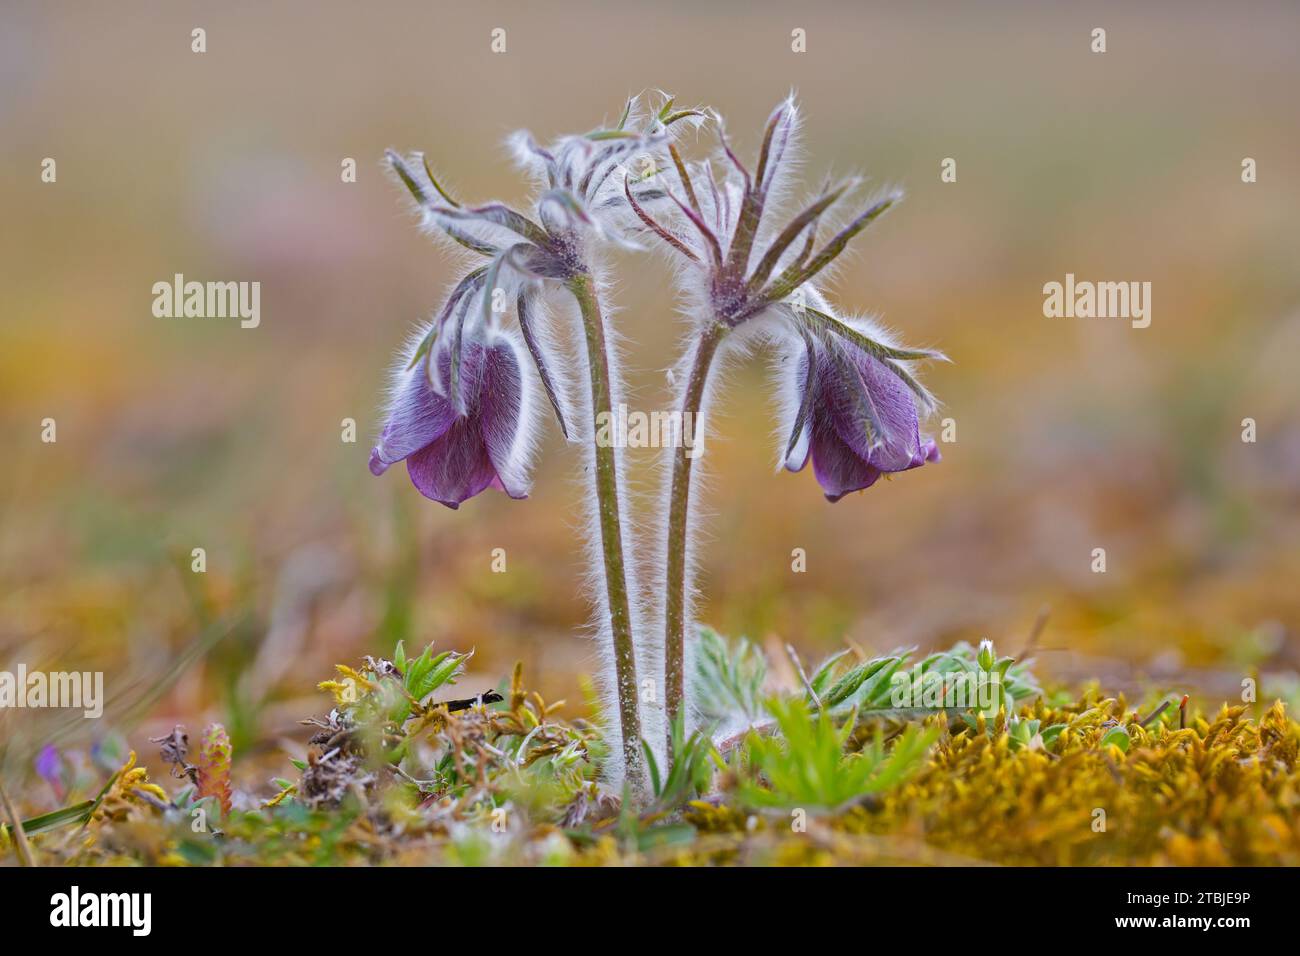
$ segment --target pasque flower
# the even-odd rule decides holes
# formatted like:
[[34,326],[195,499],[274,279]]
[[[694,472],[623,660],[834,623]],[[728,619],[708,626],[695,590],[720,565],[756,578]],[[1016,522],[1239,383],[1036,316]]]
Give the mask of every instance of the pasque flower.
[[370,454],[370,472],[380,476],[394,463],[405,460],[411,480],[420,493],[453,509],[491,485],[516,498],[526,497],[528,488],[526,468],[531,444],[528,404],[531,399],[519,344],[507,332],[496,330],[484,340],[464,343],[456,402],[435,389],[429,366],[434,359],[441,364],[440,377],[445,382],[450,376],[451,352],[446,350],[426,355],[400,373],[389,416],[378,442]]
[[[386,154],[392,169],[417,201],[425,229],[486,262],[468,271],[453,289],[414,353],[415,361],[430,351],[450,351],[449,379],[442,379],[443,362],[435,363],[434,388],[459,403],[458,379],[466,333],[514,307],[524,341],[562,429],[568,437],[568,422],[555,367],[560,358],[550,344],[544,291],[559,285],[581,296],[596,291],[592,266],[593,247],[602,243],[624,244],[632,219],[628,199],[633,193],[625,181],[629,162],[638,161],[654,171],[676,125],[700,116],[696,110],[674,110],[671,97],[652,114],[640,116],[637,98],[632,98],[615,127],[563,137],[548,148],[542,148],[526,130],[513,134],[508,141],[517,164],[538,183],[531,217],[499,201],[470,207],[456,200],[443,188],[422,152],[403,158],[391,150]],[[665,199],[662,190],[637,186],[639,202],[658,203]]]
[[[402,459],[419,491],[452,507],[494,484],[515,498],[525,495],[534,416],[544,392],[566,437],[585,447],[593,601],[606,666],[602,675],[622,746],[614,749],[607,778],[644,797],[651,767],[663,766],[689,717],[685,676],[692,592],[693,462],[703,434],[669,451],[663,601],[648,603],[625,530],[627,497],[620,448],[597,437],[623,392],[616,351],[601,305],[600,246],[656,236],[679,260],[678,276],[692,330],[676,373],[679,421],[697,426],[706,417],[716,366],[760,344],[769,348],[775,362],[784,439],[781,464],[796,472],[810,461],[829,500],[872,486],[880,477],[939,459],[934,443],[921,435],[920,421],[935,403],[916,378],[912,365],[940,353],[903,348],[868,320],[838,317],[817,286],[851,241],[898,200],[897,193],[880,193],[822,237],[818,235],[858,185],[856,179],[826,185],[793,217],[777,217],[797,150],[798,114],[792,99],[780,104],[767,121],[753,174],[736,156],[719,125],[720,148],[710,160],[687,164],[674,146],[674,127],[694,125],[698,111],[674,109],[671,100],[644,115],[631,100],[617,124],[541,147],[525,132],[510,138],[516,158],[538,183],[528,214],[497,202],[474,206],[459,203],[438,181],[422,154],[388,156],[393,169],[415,198],[428,229],[480,261],[466,271],[398,370],[389,421],[370,459],[376,475]],[[565,290],[577,307],[579,355],[575,368],[588,387],[571,387],[548,307],[551,291]],[[638,674],[663,666],[665,712],[639,692]],[[660,612],[662,645],[644,633],[643,620]],[[654,728],[643,743],[642,726]]]
[[[646,794],[649,782],[642,754],[642,706],[636,669],[647,665],[645,644],[634,637],[644,615],[626,525],[621,450],[596,440],[598,418],[610,415],[623,386],[600,301],[601,288],[594,257],[604,243],[626,243],[633,205],[655,208],[667,199],[653,181],[675,128],[690,125],[700,114],[693,110],[675,110],[670,97],[658,109],[644,113],[635,99],[629,100],[618,123],[542,147],[526,132],[509,139],[516,160],[538,184],[529,215],[496,201],[471,207],[456,200],[440,183],[422,154],[387,156],[394,171],[416,199],[425,227],[481,261],[454,286],[443,308],[416,345],[395,387],[394,415],[371,458],[373,472],[405,457],[412,479],[423,493],[452,506],[495,482],[515,497],[525,493],[523,456],[513,450],[530,446],[529,403],[534,372],[566,437],[584,444],[588,455],[584,474],[593,486],[587,497],[597,630],[607,665],[602,676],[621,742],[608,763],[607,778],[617,786],[626,778],[635,797]],[[556,288],[566,290],[577,308],[583,354],[579,363],[589,387],[568,396],[561,353],[552,334],[547,295]],[[523,350],[502,332],[503,315],[513,309]],[[525,349],[532,361],[526,374],[520,356]]]
[[[688,165],[670,143],[678,188],[668,191],[677,213],[664,218],[643,207],[629,188],[626,199],[647,232],[658,236],[678,257],[680,281],[693,331],[679,367],[679,414],[705,421],[715,363],[758,344],[769,345],[787,386],[779,394],[785,413],[793,419],[782,462],[798,471],[812,454],[818,478],[831,501],[872,484],[880,474],[914,467],[935,454],[919,437],[917,403],[929,408],[931,401],[906,365],[913,360],[940,357],[938,353],[898,349],[835,317],[814,285],[851,241],[898,200],[898,193],[880,193],[820,243],[818,230],[857,185],[856,179],[825,185],[814,199],[788,220],[774,219],[773,211],[788,186],[798,137],[798,111],[790,98],[774,110],[767,121],[753,174],[736,156],[719,124],[720,152],[710,161]],[[689,719],[686,681],[692,569],[692,458],[684,446],[670,451],[664,578],[665,693],[669,721]],[[791,377],[802,354],[803,375]],[[715,177],[714,163],[724,170],[721,182]]]
[[786,451],[784,466],[791,471],[801,471],[811,456],[814,473],[828,500],[834,502],[849,493],[870,487],[884,474],[905,471],[941,459],[934,440],[921,437],[916,395],[900,375],[899,367],[848,340],[821,342],[809,335],[792,383],[801,396]]

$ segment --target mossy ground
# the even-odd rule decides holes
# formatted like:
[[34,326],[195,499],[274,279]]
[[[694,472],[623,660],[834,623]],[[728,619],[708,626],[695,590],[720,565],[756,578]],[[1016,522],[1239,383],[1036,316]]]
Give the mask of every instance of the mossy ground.
[[[785,718],[804,722],[769,747],[771,759],[786,759],[802,774],[826,756],[791,752],[813,744],[819,728],[836,733],[831,768],[843,776],[865,759],[894,770],[867,775],[859,796],[830,807],[809,805],[828,781],[795,782],[796,792],[782,792],[755,733],[722,751],[701,740],[640,814],[621,807],[619,796],[595,783],[603,746],[595,726],[524,690],[521,669],[496,703],[422,704],[405,690],[436,669],[449,684],[457,669],[456,654],[408,662],[371,661],[322,686],[339,697],[329,716],[312,719],[318,730],[295,778],[230,793],[231,756],[222,730],[205,732],[197,766],[188,765],[180,738],[159,741],[177,779],[151,779],[132,755],[82,814],[30,819],[26,848],[7,829],[0,837],[5,859],[83,865],[543,864],[798,865],[854,864],[1260,865],[1300,863],[1300,727],[1282,704],[1221,706],[1216,712],[1172,704],[1140,708],[1091,687],[1075,697],[1053,690],[990,716],[948,710],[911,720],[854,710],[844,721],[814,716],[792,706]],[[915,759],[899,752],[903,746],[925,747]]]

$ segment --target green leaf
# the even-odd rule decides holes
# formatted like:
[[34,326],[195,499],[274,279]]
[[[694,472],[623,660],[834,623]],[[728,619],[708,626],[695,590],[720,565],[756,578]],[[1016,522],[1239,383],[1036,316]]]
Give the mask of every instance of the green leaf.
[[1040,736],[1043,741],[1045,747],[1050,747],[1060,734],[1066,728],[1066,724],[1054,724],[1042,729]]
[[778,699],[769,700],[767,707],[776,718],[780,735],[766,738],[753,734],[747,741],[749,774],[741,780],[738,790],[743,802],[752,806],[797,806],[836,809],[867,795],[897,786],[918,768],[939,733],[936,728],[909,727],[887,747],[879,730],[873,742],[858,753],[845,755],[843,749],[857,721],[856,709],[841,723],[825,709],[813,716],[802,699]]
[[519,325],[527,347],[551,404],[563,435],[567,440],[569,433],[558,393],[547,365],[545,353],[541,348],[535,335],[529,309],[529,292],[521,291],[517,298],[516,309]]
[[836,682],[823,698],[823,704],[828,707],[833,707],[845,702],[862,686],[867,679],[892,663],[896,664],[901,662],[901,658],[893,657],[885,657],[863,662],[855,666]]
[[693,688],[697,709],[708,720],[723,723],[741,718],[752,724],[763,717],[762,688],[767,676],[767,663],[761,651],[748,639],[741,637],[730,643],[710,628],[700,627],[699,632],[700,639],[695,658]]
[[422,187],[411,173],[405,161],[398,153],[390,149],[385,151],[385,155],[390,165],[416,201],[422,205],[428,201],[427,195]]
[[851,652],[848,648],[834,654],[821,664],[810,679],[810,685],[820,699],[825,689],[834,675],[834,671],[841,660]]
[[483,266],[472,270],[463,277],[453,289],[437,318],[419,344],[407,366],[407,370],[413,368],[430,350],[445,323],[464,298],[471,296],[476,292],[481,280],[487,272],[487,267]]
[[434,677],[435,669],[440,667],[453,657],[451,651],[442,652],[434,657],[429,657],[430,647],[411,670],[411,674],[406,683],[409,693],[418,700],[422,699],[439,685]]
[[1122,725],[1117,725],[1106,732],[1100,740],[1100,746],[1104,749],[1110,746],[1115,746],[1125,753],[1127,752],[1131,743],[1131,738],[1126,728]]
[[445,202],[454,208],[460,208],[461,204],[449,195],[449,193],[441,186],[433,172],[425,154],[422,152],[418,154],[424,169],[431,183]]
[[848,341],[877,358],[904,361],[937,360],[946,362],[947,358],[941,351],[925,349],[908,349],[886,345],[870,337],[844,321],[805,304],[803,310],[805,317],[811,316],[812,320],[806,323],[819,331],[828,331]]
[[464,655],[452,653],[431,669],[425,682],[428,688],[421,697],[447,684],[454,684],[456,678],[470,655]]
[[892,677],[904,665],[905,657],[887,659],[886,665],[867,678],[851,698],[854,706],[867,710],[874,709],[883,709],[892,707]]
[[591,132],[586,134],[586,138],[592,141],[601,141],[621,139],[640,139],[640,134],[630,131],[626,131],[619,129],[613,129],[611,130],[600,130]]
[[642,739],[642,746],[650,776],[654,795],[659,796],[662,792],[662,788],[659,769],[652,750],[646,741]]
[[[57,829],[66,826],[83,823],[89,819],[98,802],[94,800],[87,800],[77,804],[24,820],[22,826],[24,833],[31,836]],[[0,828],[7,832],[9,828],[7,824],[0,824]]]

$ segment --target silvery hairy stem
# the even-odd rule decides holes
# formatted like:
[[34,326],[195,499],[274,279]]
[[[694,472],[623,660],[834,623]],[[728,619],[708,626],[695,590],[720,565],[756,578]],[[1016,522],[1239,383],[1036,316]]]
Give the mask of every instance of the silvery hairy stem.
[[[665,695],[669,732],[681,713],[686,695],[685,652],[686,599],[685,588],[693,454],[684,440],[674,451],[669,499],[666,565],[665,624]],[[696,448],[703,429],[699,424],[704,395],[713,358],[727,330],[724,325],[714,324],[698,340],[681,404],[682,421],[696,423]]]
[[599,531],[614,657],[621,741],[626,780],[634,794],[646,791],[636,666],[620,505],[620,493],[615,449],[612,444],[596,441],[598,419],[612,415],[611,377],[604,320],[591,276],[583,273],[572,278],[565,284],[576,300],[581,314],[590,382],[593,450],[595,469],[592,479],[597,506]]

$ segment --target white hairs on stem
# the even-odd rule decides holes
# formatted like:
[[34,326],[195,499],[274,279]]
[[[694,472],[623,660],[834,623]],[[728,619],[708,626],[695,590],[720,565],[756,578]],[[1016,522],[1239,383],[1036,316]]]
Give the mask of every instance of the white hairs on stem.
[[[570,440],[581,447],[580,497],[583,508],[581,534],[587,554],[585,589],[592,608],[589,629],[594,639],[597,683],[608,750],[602,776],[605,783],[616,790],[622,786],[625,774],[619,691],[599,500],[594,488],[597,432],[590,388],[590,370],[581,311],[570,301],[561,306],[570,317],[574,364],[564,375],[568,406],[572,409]],[[616,441],[613,446],[624,572],[635,661],[641,734],[659,766],[664,767],[664,705],[662,688],[663,652],[662,636],[650,628],[644,560],[646,532],[634,522],[633,489],[628,482],[626,452]],[[604,327],[605,349],[612,411],[629,400],[622,365],[623,340],[613,322],[608,285],[599,269],[592,269]],[[646,678],[654,680],[654,693],[646,693]]]

